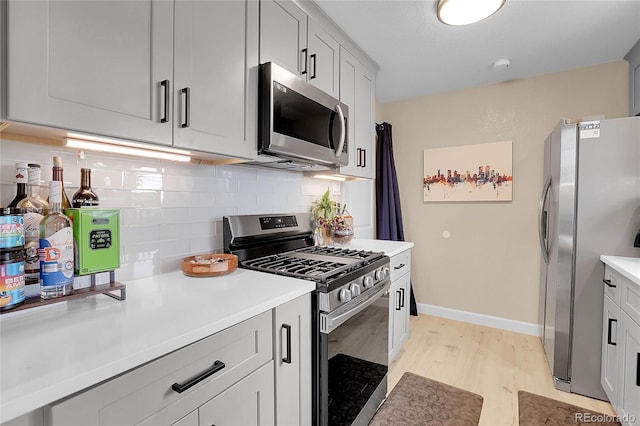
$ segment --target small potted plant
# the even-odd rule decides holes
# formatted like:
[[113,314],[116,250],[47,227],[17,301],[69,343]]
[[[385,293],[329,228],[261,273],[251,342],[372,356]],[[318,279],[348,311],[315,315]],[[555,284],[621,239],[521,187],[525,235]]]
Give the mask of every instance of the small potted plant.
[[338,204],[330,198],[330,190],[328,189],[321,198],[313,203],[312,211],[314,219],[316,242],[321,245],[328,245],[333,243],[342,244],[349,244],[353,236],[353,221],[351,216],[346,213],[345,209],[340,209]]
[[331,200],[329,187],[321,198],[321,199],[313,202],[312,210],[315,228],[315,233],[318,244],[323,245],[331,243],[331,223],[337,212],[337,206],[335,201]]

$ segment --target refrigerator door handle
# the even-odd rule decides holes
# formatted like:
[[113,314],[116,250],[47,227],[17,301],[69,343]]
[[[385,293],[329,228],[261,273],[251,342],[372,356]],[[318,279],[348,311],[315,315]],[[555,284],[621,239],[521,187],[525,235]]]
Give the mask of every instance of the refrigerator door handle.
[[546,239],[548,225],[547,220],[547,215],[544,209],[548,196],[551,185],[551,177],[549,176],[546,180],[544,185],[543,190],[540,201],[539,210],[539,238],[542,252],[545,263],[548,263],[549,259],[549,252],[547,244],[547,237]]

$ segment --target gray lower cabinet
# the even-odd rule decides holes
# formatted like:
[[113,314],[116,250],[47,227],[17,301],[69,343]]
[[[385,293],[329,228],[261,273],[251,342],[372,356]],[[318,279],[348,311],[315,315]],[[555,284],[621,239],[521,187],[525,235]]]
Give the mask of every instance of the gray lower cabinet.
[[605,289],[603,319],[603,339],[601,375],[601,383],[623,426],[630,426],[640,420],[640,287],[607,265],[605,269]]
[[629,115],[634,116],[640,115],[640,39],[627,54],[625,58],[629,63],[629,88],[630,92]]
[[410,308],[411,250],[407,250],[395,255],[390,258],[390,267],[391,285],[389,291],[390,300],[389,333],[389,362],[392,362],[408,339],[409,335],[409,322]]
[[[270,425],[274,424],[274,418],[273,367],[272,363],[268,363],[209,401],[176,422],[171,426],[207,426],[240,425],[247,426]],[[167,424],[160,414],[149,418],[141,424],[156,425]]]
[[276,425],[310,425],[312,421],[312,397],[311,364],[312,360],[311,347],[311,295],[307,294],[274,309],[274,336],[275,342],[274,349],[276,402]]
[[28,1],[10,0],[7,4],[7,118],[14,121],[48,126],[92,134],[175,146],[211,153],[248,158],[254,157],[257,124],[258,2],[254,0],[209,2],[152,0],[87,2],[51,0]]
[[198,425],[303,425],[311,423],[311,295],[307,294],[233,326],[80,393],[71,396],[44,408],[44,424],[49,425]]
[[603,331],[601,377],[601,383],[606,394],[610,401],[616,401],[619,381],[618,376],[619,372],[618,365],[618,342],[617,331],[619,326],[620,316],[620,309],[607,294],[605,295],[603,309]]

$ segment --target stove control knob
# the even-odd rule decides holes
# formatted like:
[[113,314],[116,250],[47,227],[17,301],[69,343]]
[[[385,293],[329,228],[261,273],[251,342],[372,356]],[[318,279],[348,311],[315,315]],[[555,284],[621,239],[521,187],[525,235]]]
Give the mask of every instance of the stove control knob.
[[338,296],[338,300],[342,302],[347,302],[351,300],[352,296],[351,290],[344,288],[342,289],[341,289]]
[[349,287],[349,289],[351,293],[352,296],[355,297],[359,296],[361,293],[360,287],[358,284],[354,283],[352,283]]
[[363,282],[363,286],[365,289],[373,286],[373,278],[370,276],[365,276],[362,281]]
[[374,274],[375,279],[378,280],[383,280],[386,276],[386,275],[383,269],[381,268],[377,270],[376,270]]
[[390,272],[390,269],[388,267],[384,267],[383,269],[384,275],[385,273],[385,278],[389,276]]

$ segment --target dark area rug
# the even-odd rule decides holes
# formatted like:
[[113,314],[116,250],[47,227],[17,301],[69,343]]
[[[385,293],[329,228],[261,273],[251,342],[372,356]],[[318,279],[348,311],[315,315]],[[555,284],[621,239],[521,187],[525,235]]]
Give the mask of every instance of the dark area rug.
[[411,373],[406,372],[395,386],[370,423],[371,426],[408,426],[413,425],[474,426],[478,425],[483,402],[482,396]]
[[607,415],[566,403],[524,391],[519,391],[518,396],[519,426],[537,426],[541,425],[550,426],[567,426],[578,425],[601,426],[612,426],[620,424],[614,416]]

